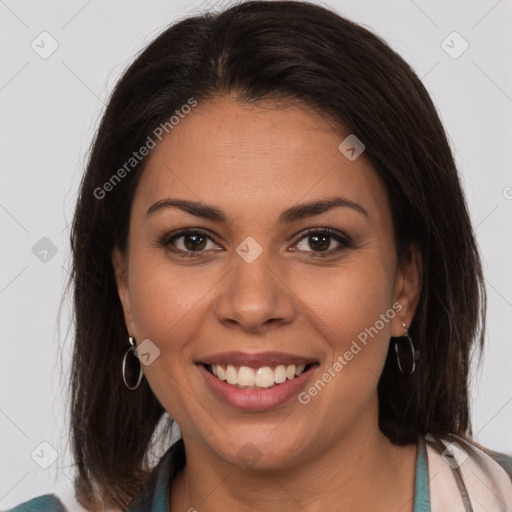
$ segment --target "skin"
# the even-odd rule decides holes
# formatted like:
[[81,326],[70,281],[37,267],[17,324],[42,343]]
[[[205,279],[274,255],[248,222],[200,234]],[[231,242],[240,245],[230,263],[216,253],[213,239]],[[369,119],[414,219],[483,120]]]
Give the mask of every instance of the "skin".
[[[304,511],[412,511],[417,446],[394,447],[378,428],[377,387],[391,336],[402,336],[413,317],[420,290],[419,256],[415,250],[398,266],[389,202],[384,186],[363,155],[350,162],[337,148],[347,134],[318,114],[301,105],[246,105],[229,96],[199,104],[152,152],[132,202],[127,255],[115,249],[112,258],[127,327],[138,343],[149,338],[161,351],[152,364],[143,367],[146,378],[159,401],[180,426],[186,449],[187,464],[172,484],[170,510]],[[253,352],[282,351],[310,357],[320,362],[311,384],[331,367],[337,356],[343,356],[357,336],[398,302],[402,308],[306,406],[293,399],[273,410],[244,412],[222,403],[210,391],[193,361],[211,354],[233,350]],[[350,207],[335,207],[323,213],[290,223],[278,224],[279,213],[293,205],[342,195],[365,208],[367,216]],[[164,208],[146,217],[146,212],[154,203],[169,197],[203,202],[225,211],[227,223],[201,218],[174,207]],[[210,233],[197,253],[189,237],[173,241],[177,254],[159,244],[160,238],[184,228],[202,228]],[[354,243],[336,254],[332,252],[341,244],[332,238],[320,247],[303,232],[307,229],[328,227],[350,237]],[[248,264],[235,250],[248,235],[264,249],[259,258]],[[247,442],[255,446],[260,458],[249,467],[237,457]],[[331,255],[322,258],[322,251],[331,250]]]

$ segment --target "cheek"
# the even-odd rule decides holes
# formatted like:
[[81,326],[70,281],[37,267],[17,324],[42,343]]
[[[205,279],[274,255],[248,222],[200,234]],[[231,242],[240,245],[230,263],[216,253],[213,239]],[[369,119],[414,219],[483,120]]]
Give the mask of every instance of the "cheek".
[[167,411],[185,427],[193,428],[188,423],[189,417],[199,417],[193,406],[196,402],[200,402],[200,397],[194,397],[194,391],[188,388],[187,381],[195,370],[190,363],[192,356],[189,348],[198,338],[198,332],[206,313],[208,293],[215,285],[212,275],[191,270],[183,271],[147,253],[143,255],[134,255],[131,260],[130,281],[132,313],[139,342],[149,338],[160,350],[158,357],[151,364],[143,367],[145,376],[154,394]]
[[306,306],[304,312],[329,344],[333,362],[341,355],[350,362],[351,372],[362,371],[380,374],[387,353],[391,330],[391,320],[396,314],[393,304],[393,261],[385,261],[370,252],[353,258],[350,262],[336,270],[322,273],[317,271],[309,277],[302,273],[302,279],[297,281],[298,295]]
[[353,334],[374,323],[392,304],[393,280],[390,269],[377,259],[363,258],[355,259],[349,265],[324,273],[317,271],[310,278],[306,277],[297,281],[297,286],[300,290],[299,294],[306,305],[312,308],[329,329],[335,332],[345,332]]
[[173,265],[161,257],[155,258],[155,255],[141,253],[139,257],[136,253],[131,261],[130,280],[132,314],[140,336],[147,338],[154,339],[156,343],[178,343],[195,323],[196,318],[202,311],[208,296],[208,292],[214,288],[215,280],[211,271],[209,273],[197,267],[185,269]]
[[371,263],[368,259],[362,264],[352,264],[337,275],[331,274],[321,287],[310,288],[309,297],[304,292],[304,300],[308,305],[315,304],[314,313],[315,321],[329,345],[330,353],[316,379],[299,398],[302,404],[312,404],[312,416],[325,417],[335,433],[348,427],[349,423],[356,422],[365,417],[365,412],[376,400],[378,383],[387,355],[390,337],[391,320],[397,313],[393,307],[392,296],[392,280],[386,267],[376,259]]

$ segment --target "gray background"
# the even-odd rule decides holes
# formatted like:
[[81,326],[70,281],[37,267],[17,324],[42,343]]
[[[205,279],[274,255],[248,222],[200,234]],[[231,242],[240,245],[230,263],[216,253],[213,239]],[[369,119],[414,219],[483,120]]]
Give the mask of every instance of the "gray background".
[[[69,360],[70,340],[66,334],[70,313],[68,302],[64,304],[61,324],[57,324],[57,314],[69,263],[68,228],[85,157],[107,97],[117,79],[141,48],[174,20],[211,5],[222,6],[231,2],[171,1],[24,1],[0,0],[0,125],[1,175],[0,198],[1,252],[0,277],[0,334],[2,353],[0,360],[0,509],[5,509],[33,496],[69,487],[70,465],[63,387]],[[488,447],[512,453],[512,348],[509,320],[512,315],[511,231],[512,197],[511,147],[512,81],[511,50],[512,2],[508,0],[439,1],[413,0],[374,1],[349,0],[324,3],[378,33],[413,66],[431,94],[449,134],[462,177],[483,258],[489,298],[487,344],[481,369],[474,374],[472,396],[475,439]],[[51,38],[39,35],[46,30],[59,45],[55,52],[44,60],[31,46],[34,40],[40,53],[51,49]],[[451,35],[456,30],[470,46],[459,56],[465,41]]]

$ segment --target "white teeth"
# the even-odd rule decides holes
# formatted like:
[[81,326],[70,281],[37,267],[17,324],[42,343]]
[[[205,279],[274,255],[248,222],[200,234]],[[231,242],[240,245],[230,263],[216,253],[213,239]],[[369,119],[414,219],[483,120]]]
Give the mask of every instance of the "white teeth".
[[275,383],[282,383],[286,381],[286,366],[284,365],[278,365],[275,370],[274,373],[274,379]]
[[255,383],[257,386],[266,388],[274,385],[274,373],[270,367],[262,367],[257,370],[255,374]]
[[244,366],[237,367],[233,365],[221,366],[223,365],[211,365],[212,372],[217,378],[237,387],[246,388],[269,388],[299,376],[305,371],[305,365],[278,365],[275,367],[266,366],[255,369],[250,367]]
[[287,379],[291,380],[292,379],[295,377],[296,370],[296,366],[294,365],[288,365],[286,369],[286,373]]
[[231,384],[237,384],[238,380],[238,373],[236,369],[233,365],[228,365],[226,370],[225,377],[228,383]]
[[255,383],[255,374],[253,369],[245,366],[241,366],[238,373],[238,384],[241,386],[247,386],[252,387]]
[[303,372],[305,368],[305,365],[301,365],[296,367],[295,375],[298,376],[300,376]]

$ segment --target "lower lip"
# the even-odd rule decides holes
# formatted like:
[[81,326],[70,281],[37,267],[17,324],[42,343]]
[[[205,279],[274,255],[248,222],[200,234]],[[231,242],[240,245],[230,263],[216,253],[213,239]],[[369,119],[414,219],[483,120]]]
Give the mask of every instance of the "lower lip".
[[262,411],[276,407],[286,402],[292,398],[298,395],[318,366],[318,365],[313,366],[307,371],[291,380],[287,380],[283,383],[275,385],[271,388],[267,389],[240,389],[221,380],[208,371],[204,365],[198,364],[198,368],[204,376],[207,384],[211,391],[223,402],[235,408],[250,411]]

